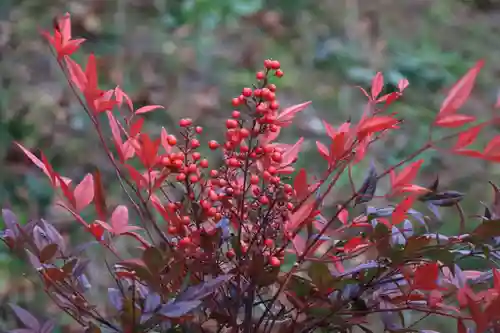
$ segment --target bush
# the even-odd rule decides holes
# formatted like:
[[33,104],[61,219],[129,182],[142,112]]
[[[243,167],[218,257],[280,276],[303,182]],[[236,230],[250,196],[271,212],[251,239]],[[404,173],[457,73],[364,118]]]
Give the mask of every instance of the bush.
[[[110,209],[99,171],[87,175],[77,184],[57,173],[43,154],[38,157],[18,143],[19,147],[46,176],[60,198],[59,204],[96,240],[70,247],[57,230],[45,219],[20,224],[12,211],[2,210],[6,228],[1,237],[13,253],[27,258],[36,271],[45,290],[56,305],[89,332],[350,332],[354,327],[369,333],[368,315],[377,315],[388,332],[432,332],[414,328],[424,317],[441,315],[456,321],[456,332],[483,332],[500,328],[500,271],[496,269],[500,231],[500,190],[492,183],[495,199],[482,216],[466,216],[460,203],[464,195],[456,191],[440,189],[438,179],[428,188],[414,183],[423,160],[414,160],[429,148],[477,159],[500,161],[500,136],[494,137],[482,151],[468,149],[483,129],[497,120],[478,121],[475,117],[456,113],[468,98],[483,63],[479,62],[452,87],[431,127],[427,143],[402,161],[381,171],[372,164],[364,180],[350,179],[352,192],[331,211],[322,205],[342,175],[364,159],[371,146],[399,128],[404,119],[387,109],[402,96],[409,81],[401,80],[396,91],[385,93],[382,73],[375,75],[370,93],[362,90],[369,102],[358,123],[348,121],[337,127],[324,123],[330,143],[315,142],[325,164],[325,172],[313,179],[305,169],[294,170],[303,139],[291,145],[274,142],[279,135],[310,102],[282,108],[277,99],[278,88],[271,81],[284,75],[278,60],[265,60],[263,70],[255,74],[257,82],[231,101],[235,110],[226,121],[225,142],[208,141],[210,152],[223,158],[222,166],[211,169],[207,157],[200,154],[199,134],[204,130],[190,119],[180,119],[177,137],[163,129],[157,139],[143,131],[144,114],[163,108],[156,104],[135,109],[132,101],[122,89],[100,90],[95,56],[90,54],[84,71],[71,57],[85,40],[71,37],[70,15],[58,18],[53,34],[43,32],[69,84],[95,128],[105,154],[130,202]],[[88,292],[93,286],[87,274],[86,248],[97,243],[114,257],[114,263],[108,270],[116,284],[108,290],[107,304],[95,304]],[[430,228],[432,221],[439,220],[439,206],[456,210],[460,226],[460,235],[443,235]],[[42,322],[17,305],[10,306],[24,327],[14,332],[51,332],[56,322]],[[482,258],[492,269],[483,272],[461,270],[460,261],[472,257]],[[115,246],[118,238],[128,238],[139,245],[139,256],[128,255]],[[378,181],[390,176],[391,192],[376,195]],[[395,206],[375,207],[367,205],[374,198],[398,200]],[[433,214],[426,215],[412,208],[417,201],[425,203]],[[460,129],[437,138],[433,128]],[[411,311],[422,316],[408,323],[402,314]],[[479,225],[466,234],[469,219],[479,219]],[[106,137],[103,127],[109,125],[112,136]],[[97,218],[88,219],[90,211]]]

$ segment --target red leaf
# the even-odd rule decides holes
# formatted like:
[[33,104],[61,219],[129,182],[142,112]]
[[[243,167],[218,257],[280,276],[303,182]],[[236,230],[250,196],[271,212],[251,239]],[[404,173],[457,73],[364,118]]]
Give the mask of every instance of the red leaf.
[[420,159],[410,164],[401,171],[397,176],[394,170],[392,170],[391,175],[391,186],[393,190],[397,189],[399,187],[406,185],[411,184],[415,178],[424,160]]
[[150,112],[155,110],[161,108],[163,109],[164,107],[160,105],[148,105],[150,106],[145,106],[140,108],[135,111],[135,114],[142,114]]
[[71,205],[71,206],[74,210],[76,207],[76,200],[72,190],[69,187],[65,182],[60,176],[56,174],[56,177],[59,182],[58,183],[63,193],[63,194]]
[[308,191],[307,174],[306,169],[302,168],[295,177],[293,185],[296,195],[299,200],[305,197],[309,193]]
[[115,98],[119,108],[120,107],[121,107],[124,99],[130,111],[133,112],[133,105],[132,101],[128,95],[120,88],[117,86],[115,89]]
[[410,82],[406,79],[401,79],[398,83],[398,88],[400,92],[402,92],[408,87],[409,83]]
[[141,132],[144,122],[144,118],[138,118],[130,127],[130,136],[134,137]]
[[285,108],[277,117],[276,120],[276,124],[280,126],[285,127],[291,124],[296,114],[302,111],[306,108],[311,104],[311,101],[310,101],[302,103]]
[[102,184],[101,177],[99,170],[94,171],[94,176],[93,178],[94,182],[93,186],[94,190],[94,202],[96,209],[98,215],[100,219],[105,220],[107,219],[107,212],[106,201],[104,193],[104,189]]
[[127,164],[125,166],[129,172],[131,177],[134,181],[136,185],[138,190],[142,188],[143,185],[147,183],[147,180],[143,177],[141,173],[140,173],[133,167]]
[[457,320],[457,333],[467,333],[468,331],[467,327],[464,325],[463,320],[462,321],[459,317]]
[[437,280],[439,272],[439,268],[437,263],[427,263],[420,266],[415,270],[415,272],[412,283],[413,288],[423,290],[431,291],[437,288]]
[[15,143],[23,152],[33,163],[34,164],[46,174],[51,181],[53,185],[53,178],[54,178],[46,167],[45,164],[32,153],[17,142]]
[[488,326],[487,319],[484,313],[478,303],[471,297],[471,293],[467,293],[466,295],[468,308],[472,318],[476,325],[476,332],[484,332]]
[[316,145],[319,152],[328,162],[330,160],[329,155],[329,151],[327,147],[325,145],[318,141],[316,141]]
[[91,174],[87,174],[84,178],[81,183],[77,185],[74,191],[74,195],[76,203],[76,211],[78,212],[82,210],[91,203],[94,197],[94,180]]
[[336,132],[333,126],[324,120],[322,121],[326,131],[327,135],[331,138],[333,138],[335,136]]
[[500,270],[496,269],[493,269],[493,275],[494,289],[500,292]]
[[118,205],[112,214],[110,223],[112,227],[114,233],[118,235],[128,232],[140,229],[139,227],[133,226],[129,226],[129,215],[127,207],[123,205]]
[[412,206],[416,198],[415,196],[408,196],[399,203],[395,208],[392,214],[392,221],[393,225],[396,225],[400,223],[405,220],[407,212]]
[[87,79],[84,72],[83,71],[79,64],[78,64],[70,58],[66,56],[65,60],[68,70],[70,79],[73,84],[82,92],[84,92],[85,88],[87,85]]
[[348,224],[348,220],[349,216],[348,210],[344,209],[342,209],[338,215],[338,219],[342,222],[343,225],[347,225]]
[[360,236],[357,236],[350,239],[349,240],[344,246],[343,248],[345,252],[351,252],[355,250],[360,246],[365,245],[367,244],[367,240],[364,238]]
[[[292,146],[291,146],[283,153],[282,158],[281,167],[283,168],[290,165],[291,164],[295,163],[298,157],[304,138],[302,137]],[[281,173],[283,173],[283,170],[281,170]]]
[[439,113],[440,116],[451,114],[455,112],[465,103],[469,96],[472,90],[476,80],[477,76],[484,64],[484,60],[480,60],[460,79],[459,79],[451,89],[441,106]]
[[376,117],[369,118],[363,121],[359,124],[358,131],[358,136],[363,137],[372,133],[385,130],[391,128],[396,125],[400,121],[390,116],[374,116]]
[[88,224],[88,229],[91,234],[97,239],[95,240],[101,241],[103,240],[103,236],[105,228],[99,223],[96,222],[89,225]]
[[377,72],[377,73],[373,79],[372,82],[371,92],[371,96],[373,100],[376,100],[377,98],[380,94],[383,88],[384,80],[383,74],[381,72]]
[[449,115],[442,116],[438,116],[434,124],[441,127],[452,128],[459,127],[476,120],[476,118],[472,116],[460,114],[447,114]]
[[487,155],[495,155],[500,154],[500,135],[498,135],[489,141],[484,150],[484,154]]
[[305,222],[310,218],[315,208],[316,204],[316,200],[312,200],[303,203],[294,213],[289,214],[289,218],[287,223],[285,229],[290,232],[295,232],[300,229]]
[[107,114],[109,122],[110,127],[112,132],[113,141],[118,154],[121,161],[123,162],[125,159],[123,151],[123,140],[122,142],[121,134],[118,123],[116,119],[110,111],[108,111]]
[[479,124],[481,125],[474,126],[459,134],[457,141],[454,147],[453,146],[453,150],[458,150],[463,148],[473,143],[484,126],[484,124]]

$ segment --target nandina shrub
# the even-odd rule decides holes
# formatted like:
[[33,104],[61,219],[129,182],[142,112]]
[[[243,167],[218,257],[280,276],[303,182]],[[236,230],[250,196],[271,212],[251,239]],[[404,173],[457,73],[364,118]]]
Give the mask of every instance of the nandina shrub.
[[[307,108],[310,102],[283,108],[278,101],[279,89],[268,80],[285,75],[278,60],[266,60],[254,84],[231,101],[235,109],[225,123],[225,142],[200,142],[198,138],[203,129],[190,119],[180,119],[177,135],[166,132],[150,134],[143,131],[144,114],[163,107],[154,104],[135,109],[132,100],[118,87],[106,91],[98,87],[96,57],[90,54],[84,71],[71,57],[84,40],[71,37],[70,15],[57,19],[53,33],[42,33],[54,51],[56,60],[95,128],[105,153],[129,201],[110,208],[99,171],[87,175],[78,183],[59,174],[42,153],[39,158],[19,143],[15,143],[46,176],[59,198],[58,202],[95,241],[68,244],[50,222],[42,219],[21,225],[12,211],[2,210],[6,228],[1,237],[14,254],[27,258],[38,274],[42,287],[55,304],[89,332],[349,332],[355,328],[372,333],[366,318],[373,314],[390,332],[432,332],[414,328],[424,317],[443,316],[455,321],[457,333],[500,330],[500,271],[496,269],[500,231],[500,191],[493,183],[494,203],[480,216],[467,216],[460,203],[464,194],[440,187],[437,180],[430,186],[417,186],[416,179],[423,161],[417,156],[430,149],[496,162],[500,161],[500,137],[493,138],[482,151],[468,149],[484,128],[498,119],[481,120],[456,112],[466,102],[483,62],[479,62],[454,85],[443,102],[425,145],[398,163],[379,171],[372,164],[364,180],[351,179],[351,193],[331,212],[321,205],[345,172],[350,176],[350,167],[364,160],[373,145],[401,126],[403,117],[390,111],[391,104],[401,98],[409,83],[402,79],[397,90],[383,95],[384,83],[380,72],[373,80],[370,93],[362,90],[369,102],[358,122],[346,122],[336,127],[324,121],[328,143],[315,142],[326,171],[314,178],[305,169],[295,170],[303,138],[291,145],[276,142],[281,130],[291,125],[296,114]],[[105,272],[114,280],[106,299],[93,299],[89,292],[93,285],[88,276],[86,250],[90,244],[98,244],[114,260]],[[443,235],[431,229],[431,221],[439,219],[438,208],[456,209],[460,235]],[[51,332],[56,322],[39,320],[14,304],[11,308],[23,326],[13,332]],[[461,270],[461,260],[472,257],[482,257],[491,269],[484,272]],[[207,158],[198,151],[206,144],[214,154],[222,154],[224,164],[211,169]],[[116,240],[126,237],[138,247],[139,255],[130,255],[117,249]],[[373,207],[368,204],[376,197],[397,201],[394,206]],[[377,182],[389,176],[391,187],[389,193],[377,193]],[[417,200],[428,205],[430,214],[412,209]],[[431,131],[436,127],[455,130],[441,137]],[[467,222],[478,218],[479,226],[466,234]],[[407,311],[421,315],[408,323],[402,313]],[[97,219],[84,218],[91,212]],[[103,134],[109,125],[111,136]]]

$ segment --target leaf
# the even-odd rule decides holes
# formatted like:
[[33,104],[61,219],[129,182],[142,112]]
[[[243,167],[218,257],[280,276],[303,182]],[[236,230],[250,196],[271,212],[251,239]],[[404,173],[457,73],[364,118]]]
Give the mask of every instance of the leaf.
[[84,90],[87,85],[87,79],[80,65],[78,64],[69,57],[65,57],[65,60],[69,75],[71,81],[77,88],[81,92],[85,91]]
[[378,180],[376,171],[375,166],[372,162],[368,171],[368,174],[365,179],[360,189],[357,191],[358,195],[356,199],[355,204],[365,203],[372,200],[376,191],[377,185]]
[[390,176],[391,186],[393,190],[394,190],[405,185],[411,184],[414,180],[418,173],[420,168],[424,161],[425,160],[421,159],[410,164],[406,167],[398,174],[392,171]]
[[439,268],[437,263],[425,263],[427,264],[420,265],[415,271],[414,277],[412,283],[413,287],[417,289],[430,291],[436,289],[437,285],[437,280],[439,273]]
[[359,137],[365,137],[365,136],[375,132],[386,130],[393,127],[400,122],[396,119],[390,116],[375,116],[362,121],[359,125],[357,133]]
[[51,244],[49,244],[42,249],[40,253],[40,262],[43,263],[50,261],[56,254],[59,249],[58,245],[53,243]]
[[122,163],[125,159],[123,151],[123,141],[121,135],[121,133],[119,127],[118,122],[111,112],[107,110],[107,114],[109,123],[112,133],[113,142],[117,151],[119,157]]
[[336,281],[336,280],[332,275],[326,264],[317,262],[312,262],[308,270],[308,274],[312,281],[316,286],[319,290],[324,291],[332,288]]
[[453,150],[458,150],[466,147],[473,143],[476,139],[481,130],[483,129],[485,125],[483,124],[479,124],[481,125],[474,126],[459,134],[457,141],[454,147],[453,146]]
[[375,101],[382,91],[384,82],[384,78],[382,73],[381,72],[377,72],[377,73],[373,79],[372,82],[371,90],[371,94],[373,101],[374,99]]
[[154,247],[148,247],[143,253],[142,258],[144,262],[148,268],[152,273],[156,273],[160,271],[164,266],[164,260],[162,254],[158,248]]
[[76,208],[76,200],[73,192],[70,188],[66,183],[59,175],[55,174],[56,181],[57,179],[59,183],[59,186],[61,189],[63,193],[63,194],[70,204],[72,208]]
[[484,64],[484,60],[480,60],[460,79],[459,79],[451,89],[441,106],[438,116],[442,116],[452,114],[456,112],[467,100],[474,86],[476,78]]
[[393,225],[396,225],[400,223],[405,220],[407,212],[412,206],[416,198],[415,196],[408,196],[399,203],[395,208],[392,214],[392,221]]
[[31,313],[24,309],[14,304],[10,303],[9,305],[14,312],[17,318],[27,327],[37,332],[40,328],[40,324],[39,322]]
[[111,224],[112,230],[115,234],[119,235],[123,233],[140,229],[139,227],[135,226],[129,226],[129,214],[128,209],[125,205],[120,205],[115,208],[112,214],[111,219]]
[[53,332],[55,325],[54,321],[52,320],[47,320],[42,326],[39,332],[40,333],[53,333]]
[[18,229],[19,225],[16,215],[10,210],[6,209],[2,209],[2,217],[6,227],[9,231],[10,229],[16,237],[20,234]]
[[304,168],[300,169],[295,178],[293,183],[293,187],[295,191],[296,195],[299,200],[307,196],[308,192],[307,174],[306,170]]
[[285,227],[287,231],[294,232],[298,230],[302,227],[302,224],[306,222],[310,218],[313,211],[315,207],[316,202],[312,200],[305,202],[294,212],[290,214],[288,221]]
[[192,301],[184,301],[174,302],[164,305],[162,305],[158,312],[158,314],[162,315],[169,318],[178,318],[184,316],[188,314],[197,308],[202,302],[198,300],[194,300]]
[[93,179],[94,183],[93,185],[94,195],[94,203],[98,216],[101,220],[107,220],[107,210],[106,201],[104,193],[104,189],[102,184],[101,177],[99,170],[95,170]]
[[468,123],[472,122],[476,120],[477,119],[473,116],[458,114],[451,114],[443,116],[438,116],[434,124],[437,126],[447,128],[451,128],[460,127]]
[[285,127],[291,124],[296,114],[302,111],[306,108],[313,102],[309,101],[308,101],[303,103],[294,105],[286,108],[280,113],[278,115],[276,119],[277,126],[278,125],[282,127]]
[[119,290],[115,288],[108,288],[108,299],[109,301],[113,306],[116,310],[121,311],[123,307],[123,296],[120,290]]
[[16,142],[15,144],[19,147],[28,158],[40,169],[48,176],[49,180],[53,183],[53,175],[47,168],[44,163],[28,150],[25,148],[20,144]]
[[87,174],[81,182],[76,187],[74,191],[74,195],[76,203],[76,211],[78,212],[82,210],[91,203],[94,197],[94,180],[92,174]]
[[224,284],[228,282],[233,276],[230,274],[225,274],[227,275],[222,275],[205,282],[199,284],[194,286],[192,286],[187,289],[176,298],[177,301],[197,301],[202,299],[208,296],[216,291],[220,287]]
[[500,236],[500,220],[484,220],[472,233],[472,235],[477,237],[481,239],[487,239],[492,237],[496,237]]
[[316,141],[316,145],[319,152],[323,157],[324,158],[328,161],[329,161],[329,151],[327,147],[325,145],[318,141]]
[[148,105],[150,106],[145,106],[140,108],[135,111],[135,114],[142,114],[150,112],[160,108],[164,109],[164,107],[160,105]]

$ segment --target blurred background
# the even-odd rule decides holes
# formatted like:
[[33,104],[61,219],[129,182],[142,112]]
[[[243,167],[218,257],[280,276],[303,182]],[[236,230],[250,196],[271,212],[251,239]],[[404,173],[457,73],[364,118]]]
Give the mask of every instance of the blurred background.
[[[78,180],[98,166],[105,173],[110,170],[104,154],[96,148],[97,140],[87,118],[68,88],[47,46],[38,33],[40,28],[51,29],[53,17],[68,11],[72,14],[73,34],[88,40],[74,58],[83,65],[89,52],[95,52],[99,59],[100,83],[103,88],[112,88],[118,83],[133,99],[136,107],[148,104],[162,104],[166,109],[147,116],[150,133],[158,133],[162,125],[169,129],[180,117],[191,117],[205,127],[205,136],[220,138],[220,126],[231,110],[230,99],[255,81],[255,71],[261,68],[263,60],[270,57],[280,60],[285,73],[278,86],[281,105],[288,105],[312,99],[313,105],[302,114],[295,125],[281,132],[280,141],[293,142],[300,136],[307,138],[301,160],[313,172],[321,159],[315,148],[314,140],[325,140],[321,118],[335,125],[361,115],[366,99],[355,86],[368,87],[376,71],[383,71],[390,90],[403,77],[411,82],[403,100],[394,104],[393,110],[403,115],[407,121],[403,129],[373,149],[367,161],[354,168],[353,175],[357,183],[362,181],[370,159],[380,168],[393,164],[416,150],[427,140],[428,130],[447,89],[479,59],[485,59],[486,63],[473,94],[463,111],[485,119],[491,116],[500,83],[500,0],[143,0],[0,0],[0,205],[14,209],[22,221],[36,217],[46,217],[73,239],[81,237],[77,226],[64,215],[54,210],[52,192],[44,175],[34,168],[11,144],[15,139],[31,149],[42,149],[61,174]],[[426,161],[418,183],[428,185],[438,174],[443,188],[468,192],[464,205],[472,215],[480,211],[478,200],[491,200],[487,180],[498,182],[500,166],[427,151],[423,156]],[[6,247],[0,246],[0,331],[12,324],[11,313],[2,306],[8,302],[17,302],[46,317],[56,311],[30,279],[18,278],[28,270],[21,262],[9,257]],[[456,233],[459,225],[455,214],[443,211],[444,221],[438,227],[444,233]],[[432,321],[425,326],[445,333],[456,331],[441,321]],[[108,192],[119,200],[119,188],[109,172]],[[474,145],[480,148],[499,129],[493,128]],[[345,177],[336,191],[340,196],[349,179]]]

